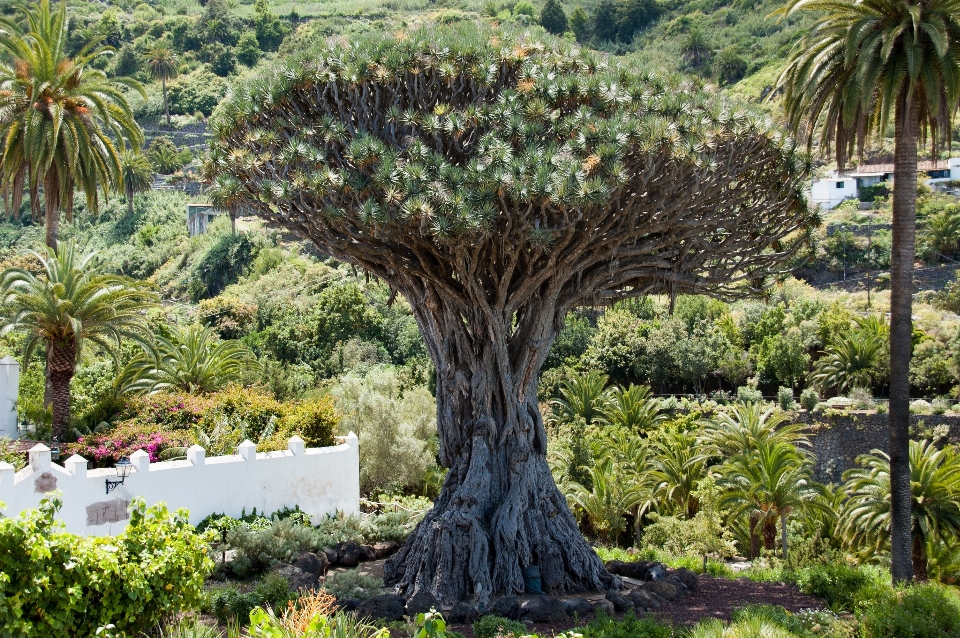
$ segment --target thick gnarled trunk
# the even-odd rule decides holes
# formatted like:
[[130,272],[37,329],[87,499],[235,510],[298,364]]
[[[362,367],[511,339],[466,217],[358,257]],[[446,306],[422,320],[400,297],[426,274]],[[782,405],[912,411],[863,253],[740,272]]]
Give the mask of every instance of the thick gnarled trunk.
[[[501,593],[512,594],[524,592],[523,567],[539,566],[544,589],[551,593],[606,589],[615,583],[580,532],[575,520],[554,481],[546,461],[547,439],[536,398],[536,373],[554,337],[529,340],[519,336],[524,326],[519,326],[511,339],[503,328],[480,318],[443,325],[420,313],[421,325],[430,351],[438,367],[437,395],[441,462],[449,471],[437,502],[400,551],[385,566],[386,582],[406,594],[428,588],[446,604],[472,597],[483,602]],[[533,373],[515,365],[519,359],[528,360]],[[553,325],[552,318],[544,318],[540,325]]]
[[918,134],[915,110],[904,92],[899,98],[895,118],[895,179],[893,189],[892,251],[891,258],[890,385],[889,420],[891,503],[891,571],[894,582],[907,582],[914,576],[911,554],[911,510],[912,500],[909,459],[909,366],[912,353],[912,304],[913,284],[912,273],[915,255],[915,232]]

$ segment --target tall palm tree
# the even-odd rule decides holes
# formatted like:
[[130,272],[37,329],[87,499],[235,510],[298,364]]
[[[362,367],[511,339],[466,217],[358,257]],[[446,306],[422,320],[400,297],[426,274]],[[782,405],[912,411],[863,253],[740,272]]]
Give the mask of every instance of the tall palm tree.
[[892,493],[892,577],[896,583],[912,578],[910,525],[909,414],[909,363],[911,358],[913,267],[915,255],[917,156],[918,144],[929,135],[934,147],[951,137],[951,115],[960,97],[960,0],[789,0],[779,13],[785,17],[804,10],[820,13],[819,20],[796,45],[780,78],[787,118],[794,129],[804,131],[810,148],[816,137],[825,151],[833,145],[840,170],[856,148],[861,156],[867,137],[876,133],[882,139],[892,115],[894,124],[895,156],[891,269],[890,390],[889,422]]
[[589,489],[577,483],[572,484],[568,499],[574,507],[579,508],[587,518],[594,531],[602,537],[615,543],[626,529],[626,515],[632,513],[635,507],[644,500],[643,492],[632,484],[620,480],[614,471],[614,464],[609,459],[601,462],[590,468],[591,480],[592,485]]
[[48,248],[46,257],[31,252],[43,265],[43,275],[39,277],[22,268],[12,268],[5,271],[0,278],[0,336],[15,331],[27,334],[23,354],[24,366],[28,365],[37,346],[46,346],[46,374],[52,389],[53,436],[58,439],[68,424],[70,408],[70,383],[84,344],[88,342],[111,354],[116,354],[122,339],[130,339],[141,344],[149,343],[151,334],[144,312],[158,301],[157,295],[142,284],[126,277],[99,273],[93,263],[94,254],[80,256],[73,241],[62,244],[57,251]]
[[93,65],[97,60],[113,53],[114,49],[102,45],[102,38],[93,39],[73,59],[68,56],[68,22],[64,0],[57,11],[52,11],[49,0],[40,0],[37,4],[21,5],[20,10],[26,26],[9,17],[0,18],[0,49],[4,54],[0,63],[0,132],[4,141],[0,163],[0,188],[11,195],[13,211],[20,209],[25,184],[30,194],[32,212],[36,219],[40,214],[39,192],[43,191],[47,246],[56,249],[61,209],[71,219],[75,188],[84,191],[88,210],[97,211],[100,191],[105,195],[120,183],[120,149],[115,141],[122,140],[138,149],[143,135],[121,88],[143,89],[135,80],[120,77],[111,79]]
[[121,180],[127,204],[128,214],[132,216],[134,211],[133,203],[135,194],[150,190],[153,179],[152,167],[148,158],[141,153],[127,150],[121,157]]
[[[911,441],[909,449],[911,497],[911,548],[914,576],[922,580],[926,579],[928,558],[927,548],[939,541],[960,534],[960,455],[952,445],[939,451],[930,441]],[[844,474],[845,488],[849,498],[843,512],[841,529],[848,543],[868,556],[885,549],[890,541],[891,511],[891,482],[890,457],[881,451],[873,450],[871,454],[861,456],[858,460],[860,467],[849,470]]]
[[765,548],[772,551],[775,545],[777,523],[780,523],[782,554],[785,561],[788,556],[787,521],[794,512],[815,508],[823,510],[824,515],[829,512],[823,486],[813,481],[810,459],[791,444],[777,441],[760,441],[756,449],[750,452],[736,455],[725,468],[723,485],[728,489],[721,498],[720,505],[729,509],[732,516],[745,515],[751,516],[751,525],[760,524]]
[[174,79],[178,76],[178,56],[173,50],[164,45],[157,45],[147,53],[147,60],[153,79],[161,81],[164,108],[168,127],[171,122],[167,94],[167,81]]
[[171,338],[158,337],[154,348],[149,352],[145,352],[131,360],[118,375],[116,385],[123,393],[154,392],[168,389],[194,393],[213,392],[233,382],[239,381],[248,373],[256,370],[259,366],[251,350],[239,341],[218,339],[210,328],[192,325],[184,329],[175,328]]

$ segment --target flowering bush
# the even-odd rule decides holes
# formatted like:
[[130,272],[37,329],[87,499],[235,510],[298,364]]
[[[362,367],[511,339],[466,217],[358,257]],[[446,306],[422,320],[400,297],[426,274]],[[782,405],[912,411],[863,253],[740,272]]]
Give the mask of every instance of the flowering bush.
[[129,456],[134,452],[141,449],[148,453],[151,462],[159,462],[161,453],[166,449],[192,445],[192,437],[190,431],[157,430],[156,426],[143,425],[127,422],[120,425],[108,432],[83,436],[77,442],[66,446],[67,454],[78,454],[89,460],[94,467],[110,467],[122,456]]

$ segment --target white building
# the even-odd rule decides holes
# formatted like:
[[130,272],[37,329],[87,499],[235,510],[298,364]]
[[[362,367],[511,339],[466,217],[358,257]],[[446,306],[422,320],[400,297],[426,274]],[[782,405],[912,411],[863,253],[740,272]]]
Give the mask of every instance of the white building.
[[[811,204],[826,209],[831,209],[846,199],[858,199],[860,189],[886,182],[893,184],[894,164],[868,164],[846,171],[841,176],[834,172],[822,179],[813,182],[811,190]],[[932,185],[953,181],[960,181],[960,158],[951,158],[947,160],[923,161],[918,162],[918,173],[927,176],[926,183]]]
[[186,211],[188,233],[190,237],[205,233],[209,224],[213,222],[219,215],[227,214],[226,211],[222,211],[211,204],[200,203],[198,204],[187,204]]
[[17,360],[9,356],[0,359],[0,436],[11,438],[18,438],[18,417],[16,408],[19,386],[20,366]]

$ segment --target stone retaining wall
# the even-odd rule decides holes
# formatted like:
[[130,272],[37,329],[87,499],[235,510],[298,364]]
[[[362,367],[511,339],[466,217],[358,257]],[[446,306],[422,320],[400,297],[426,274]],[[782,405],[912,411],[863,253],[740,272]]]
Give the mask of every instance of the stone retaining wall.
[[[797,422],[810,425],[812,450],[815,455],[815,478],[822,482],[839,482],[844,471],[856,466],[856,457],[877,448],[887,453],[889,441],[888,415],[873,412],[853,411],[829,415],[819,412],[811,414],[801,410],[793,419]],[[931,438],[935,429],[939,433],[945,429],[947,438],[951,443],[960,444],[960,416],[950,415],[911,415],[911,434],[917,438]]]

